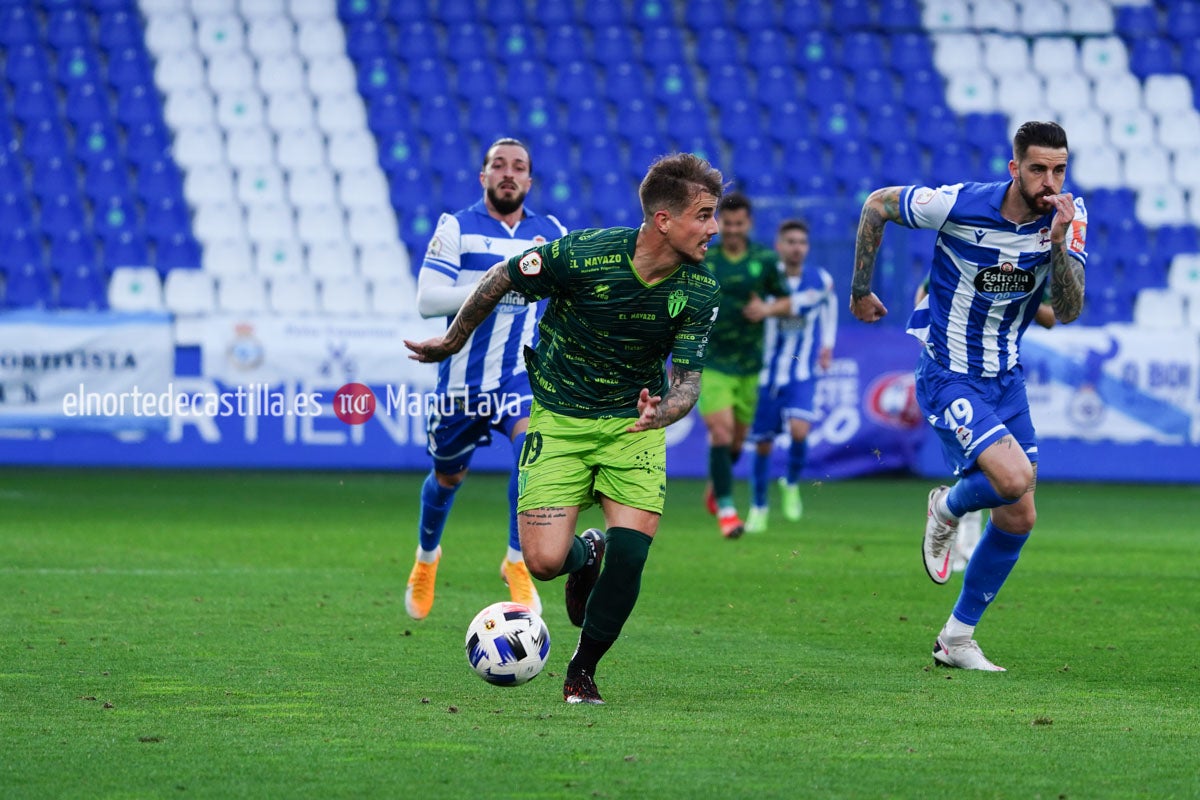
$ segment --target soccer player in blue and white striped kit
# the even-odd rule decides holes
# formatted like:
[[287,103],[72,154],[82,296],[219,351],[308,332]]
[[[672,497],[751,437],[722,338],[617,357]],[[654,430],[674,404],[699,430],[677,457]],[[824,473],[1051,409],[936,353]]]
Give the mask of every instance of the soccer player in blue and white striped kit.
[[826,270],[805,264],[810,248],[808,226],[802,220],[788,219],[780,223],[774,247],[780,258],[781,280],[789,292],[790,316],[768,317],[764,323],[764,356],[759,378],[759,396],[750,436],[756,444],[751,477],[751,508],[745,526],[748,533],[766,531],[769,517],[768,494],[771,453],[775,437],[786,429],[790,438],[785,476],[780,481],[784,518],[797,522],[802,514],[799,480],[806,460],[808,434],[819,416],[815,401],[817,369],[828,369],[831,364],[837,329],[837,310],[833,279]]
[[[425,618],[432,608],[443,531],[455,494],[464,479],[476,447],[490,443],[493,429],[511,439],[515,463],[508,488],[511,508],[507,551],[500,568],[514,601],[524,603],[540,614],[541,603],[522,555],[516,520],[517,476],[516,462],[524,443],[532,399],[523,351],[534,344],[538,309],[517,293],[511,293],[472,334],[461,351],[439,364],[436,405],[428,419],[428,449],[434,464],[422,487],[418,550],[405,593],[406,612],[415,619]],[[418,309],[423,317],[446,316],[448,325],[480,278],[494,264],[568,233],[555,216],[535,214],[523,204],[532,184],[532,160],[528,148],[519,140],[501,137],[487,149],[479,176],[485,196],[471,207],[441,217],[429,245],[418,276]]]
[[973,637],[976,625],[1005,582],[1037,519],[1034,501],[1038,452],[1018,351],[1020,337],[1034,319],[1047,282],[1052,306],[1059,323],[1075,321],[1083,308],[1087,211],[1082,200],[1062,192],[1068,158],[1067,135],[1057,123],[1032,121],[1022,124],[1015,134],[1008,182],[958,184],[933,188],[917,186],[878,188],[864,203],[857,238],[850,310],[860,321],[876,322],[888,312],[871,289],[872,272],[886,221],[938,231],[931,267],[929,295],[912,313],[908,330],[925,344],[916,372],[916,395],[923,414],[936,431],[959,479],[953,487],[939,486],[930,493],[922,551],[925,568],[934,583],[945,584],[951,572],[950,557],[959,518],[972,510],[991,509],[991,518],[965,572],[962,590],[952,613],[936,640],[932,654],[937,664],[968,669],[1004,671],[985,657]]

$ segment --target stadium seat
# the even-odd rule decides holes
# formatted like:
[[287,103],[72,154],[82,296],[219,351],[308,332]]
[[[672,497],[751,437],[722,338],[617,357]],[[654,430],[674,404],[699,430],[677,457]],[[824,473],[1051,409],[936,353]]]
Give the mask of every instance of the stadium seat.
[[1160,330],[1177,330],[1187,325],[1186,296],[1167,288],[1143,288],[1137,294],[1133,309],[1133,323],[1141,327]]
[[253,314],[262,313],[267,310],[266,294],[263,281],[260,277],[251,273],[221,275],[217,280],[217,307],[219,311],[236,314]]
[[357,259],[354,247],[347,239],[328,241],[313,245],[308,249],[307,268],[309,273],[323,280],[331,278],[342,278],[355,275],[357,268]]
[[1066,0],[1066,23],[1065,30],[1076,35],[1101,35],[1110,34],[1114,31],[1116,22],[1113,7],[1105,0]]
[[107,296],[109,307],[115,311],[138,312],[164,310],[161,282],[157,271],[150,267],[119,267],[112,272],[109,279]]
[[[1188,211],[1185,196],[1182,190],[1177,187],[1167,184],[1150,185],[1131,182],[1127,173],[1125,184],[1139,187],[1135,209],[1136,217],[1143,225],[1153,228],[1166,225],[1181,225],[1188,222]],[[1126,173],[1141,166],[1140,162],[1131,160],[1134,154],[1129,154],[1126,159]]]
[[1078,48],[1074,39],[1067,37],[1042,36],[1033,38],[1031,52],[1033,67],[1045,78],[1058,77],[1078,71],[1080,67]]
[[[759,105],[767,108],[781,103],[799,101],[800,97],[799,89],[802,78],[791,66],[774,65],[759,73],[759,77],[754,95]],[[740,79],[743,85],[741,95],[746,97],[748,79],[743,75]]]
[[1120,38],[1114,36],[1083,39],[1079,49],[1080,67],[1084,73],[1095,79],[1108,79],[1127,74],[1129,65],[1127,49]]
[[54,307],[53,286],[48,272],[37,263],[24,263],[7,271],[7,277],[5,282],[4,307],[11,309],[48,309]]
[[1129,52],[1129,67],[1133,74],[1144,79],[1148,76],[1170,74],[1176,72],[1178,68],[1176,61],[1175,49],[1172,43],[1165,39],[1157,37],[1149,37],[1140,39],[1134,41]]
[[1157,140],[1156,125],[1152,113],[1141,108],[1112,111],[1109,119],[1108,138],[1112,145],[1125,153],[1150,148],[1157,150]]
[[317,285],[314,279],[307,275],[297,273],[274,275],[269,282],[268,302],[271,311],[278,314],[291,314],[308,315],[316,313],[318,309],[318,298]]
[[354,316],[365,315],[370,310],[369,297],[369,288],[365,279],[354,275],[331,277],[320,280],[319,310],[327,314]]
[[48,264],[51,270],[58,274],[78,266],[85,266],[90,269],[95,269],[99,266],[95,246],[90,235],[81,227],[60,230],[49,236]]
[[722,26],[715,27],[699,27],[696,33],[696,46],[695,51],[697,62],[701,67],[710,72],[724,65],[739,67],[742,60],[741,48],[737,36],[729,28]]
[[891,58],[889,66],[901,74],[910,74],[920,70],[927,71],[933,69],[933,65],[928,40],[924,35],[910,31],[893,34],[891,38]]
[[[415,284],[408,252],[396,239],[394,233],[388,240],[362,246],[359,250],[359,273],[366,278],[376,282],[381,279],[397,279],[406,282],[410,289],[408,305],[413,305],[412,299],[415,295]],[[428,241],[428,236],[421,245],[423,253]]]
[[[1178,2],[1166,4],[1166,17],[1163,29],[1166,34],[1181,43],[1192,41],[1200,39],[1200,7],[1193,3]],[[1118,26],[1117,30],[1121,30]]]
[[1123,184],[1123,173],[1121,157],[1118,151],[1110,147],[1079,149],[1072,153],[1071,176],[1073,181],[1085,189],[1100,188],[1120,188]]
[[367,127],[366,109],[360,96],[356,93],[345,93],[343,94],[329,94],[319,97],[317,104],[316,121],[320,130],[331,137],[341,134],[355,133],[364,134]]
[[967,29],[970,24],[970,9],[967,4],[958,0],[931,0],[925,2],[922,17],[922,23],[924,27],[934,32],[946,30],[959,31]]
[[415,289],[412,278],[397,274],[387,277],[379,277],[372,281],[369,309],[370,313],[380,316],[390,316],[394,317],[413,307]]
[[95,268],[85,265],[78,265],[62,271],[59,279],[58,308],[91,311],[103,311],[108,305],[106,297],[107,292],[104,276]]
[[199,269],[174,269],[167,273],[163,282],[163,299],[165,308],[173,314],[187,316],[197,316],[210,314],[216,310],[215,283],[213,276]]

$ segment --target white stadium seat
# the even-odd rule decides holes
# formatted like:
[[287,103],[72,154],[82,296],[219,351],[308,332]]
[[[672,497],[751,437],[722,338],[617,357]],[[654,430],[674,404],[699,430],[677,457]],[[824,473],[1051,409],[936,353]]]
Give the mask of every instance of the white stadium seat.
[[273,139],[265,128],[258,127],[232,130],[228,134],[226,150],[228,162],[237,170],[269,165],[273,164],[275,159]]
[[255,249],[255,270],[259,275],[272,276],[306,272],[305,254],[302,245],[296,240],[289,238],[280,238],[275,240],[258,243]]
[[925,28],[931,31],[951,30],[956,31],[969,28],[971,22],[970,5],[964,0],[928,0],[923,5],[922,24]]
[[235,203],[217,203],[201,206],[196,209],[193,224],[193,231],[197,239],[203,244],[229,239],[245,238],[245,227],[241,206]]
[[1017,32],[1019,28],[1019,22],[1015,4],[1008,2],[997,2],[993,0],[974,0],[971,5],[970,27],[982,31],[992,31],[1005,34]]
[[1118,151],[1108,146],[1075,150],[1074,145],[1069,169],[1072,180],[1085,189],[1106,188],[1119,188],[1123,186],[1122,160]]
[[233,174],[229,167],[223,163],[188,170],[184,182],[184,196],[192,206],[233,201],[235,197]]
[[355,208],[350,211],[348,230],[350,238],[354,243],[363,246],[396,242],[398,237],[398,228],[394,213],[389,206],[385,209],[371,208]]
[[295,25],[287,16],[265,16],[253,20],[250,24],[247,39],[247,47],[257,58],[287,54],[295,51]]
[[253,60],[243,51],[229,53],[209,61],[207,77],[209,86],[217,93],[233,91],[251,90],[255,88],[255,69]]
[[195,41],[195,29],[191,16],[185,13],[154,15],[148,19],[145,31],[145,40],[147,48],[153,55],[160,58],[168,54],[186,52],[193,48]]
[[1034,72],[1005,74],[996,81],[995,106],[1006,113],[1010,113],[1028,108],[1038,108],[1048,105],[1045,88],[1040,77]]
[[201,127],[189,128],[177,131],[172,147],[172,154],[178,165],[186,170],[191,170],[225,163],[224,154],[224,139],[219,129],[214,124]]
[[[1069,142],[1072,154],[1076,151],[1110,147],[1107,131],[1108,125],[1105,115],[1091,107],[1090,108],[1063,112],[1057,119],[1068,133]],[[1074,168],[1069,166],[1069,171]]]
[[287,14],[286,0],[239,0],[239,9],[242,16],[252,23],[262,18],[279,17]]
[[290,171],[310,167],[325,165],[326,161],[324,138],[314,129],[299,129],[280,132],[278,140],[277,158],[279,165]]
[[164,304],[167,310],[178,315],[200,315],[212,313],[215,309],[215,282],[213,276],[206,271],[191,269],[174,269],[167,273],[163,288]]
[[329,314],[360,316],[369,312],[369,288],[365,279],[354,275],[330,277],[320,280],[320,310]]
[[1046,79],[1055,78],[1078,71],[1079,67],[1079,57],[1078,48],[1073,38],[1044,36],[1033,39],[1032,52],[1032,62],[1035,69]]
[[270,281],[270,287],[268,295],[271,310],[278,314],[299,314],[304,315],[316,313],[318,309],[318,296],[316,283],[310,276],[302,274],[289,274],[273,277]]
[[341,277],[355,275],[357,271],[357,261],[355,249],[348,241],[344,239],[340,241],[331,241],[315,244],[309,248],[307,261],[309,273],[322,278],[331,277]]
[[[1052,79],[1044,92],[1045,104],[1059,113],[1072,112],[1094,108],[1092,93],[1092,84],[1089,79],[1078,73],[1069,73]],[[1072,146],[1074,143],[1075,130],[1069,128],[1069,135]]]
[[345,171],[339,176],[338,196],[342,205],[348,209],[359,207],[384,207],[389,205],[389,190],[386,179],[380,169],[368,167]]
[[[1027,39],[1022,36],[1015,36],[992,34],[983,37],[983,66],[994,76],[998,78],[1010,74],[1024,74],[1030,70],[1030,47]],[[1001,3],[985,2],[988,7],[1003,7]]]
[[1093,92],[1094,103],[1097,109],[1109,114],[1124,111],[1140,109],[1143,105],[1141,84],[1135,76],[1128,72],[1124,72],[1095,80]]
[[206,84],[204,65],[198,53],[193,50],[184,50],[163,54],[158,58],[154,73],[155,84],[163,93],[183,89],[202,87]]
[[246,228],[249,237],[255,244],[283,240],[295,239],[295,225],[293,212],[290,206],[280,203],[254,206],[248,209]]
[[1102,0],[1067,0],[1067,22],[1065,30],[1073,34],[1086,35],[1093,35],[1112,34],[1114,30],[1114,16],[1112,8],[1109,3]]
[[373,281],[370,298],[370,309],[372,313],[382,316],[407,316],[416,308],[415,281],[410,277],[398,276],[388,278],[380,278]]
[[346,46],[344,30],[341,23],[334,16],[323,19],[308,19],[300,22],[297,33],[297,51],[306,58],[311,59],[345,53]]
[[1200,137],[1196,138],[1190,148],[1177,150],[1173,159],[1173,178],[1175,183],[1188,191],[1193,198],[1200,195]]
[[336,0],[290,0],[289,9],[291,16],[299,22],[325,20],[335,20],[337,11]]
[[959,114],[978,113],[986,113],[997,109],[996,81],[986,71],[979,70],[951,77],[946,88],[946,100],[950,108]]
[[263,99],[255,88],[227,91],[218,95],[216,116],[218,123],[226,130],[262,127],[264,122]]
[[215,276],[251,273],[254,269],[254,259],[250,243],[245,238],[228,238],[205,244],[202,256],[202,267],[204,272]]
[[283,205],[286,201],[284,179],[279,169],[274,164],[246,168],[239,171],[237,178],[237,198],[247,208],[264,204]]
[[237,6],[235,0],[189,0],[190,7],[193,14],[200,18],[211,16],[218,16],[227,15],[237,12]]
[[1168,270],[1168,288],[1188,297],[1190,306],[1200,304],[1200,254],[1194,253],[1183,253],[1173,257]]
[[336,199],[336,185],[333,171],[323,164],[290,171],[288,179],[288,198],[296,207],[328,203]]
[[1195,111],[1191,82],[1186,76],[1179,74],[1168,75],[1164,74],[1154,74],[1146,77],[1143,87],[1143,100],[1146,108],[1158,114],[1164,114],[1185,111]]
[[357,98],[357,77],[352,63],[346,55],[340,53],[334,55],[312,60],[308,65],[307,76],[307,83],[309,91],[318,98],[329,94],[354,94]]
[[1133,323],[1138,326],[1166,330],[1176,330],[1186,325],[1186,296],[1164,288],[1144,288],[1139,291],[1135,300],[1133,312]]
[[267,95],[271,95],[283,92],[305,90],[305,72],[303,62],[297,54],[292,53],[271,57],[264,57],[258,64],[257,75],[259,88]]
[[174,90],[168,93],[164,105],[164,119],[173,129],[202,127],[214,124],[216,120],[213,97],[206,87],[200,86]]
[[328,151],[330,165],[339,172],[378,165],[378,154],[374,136],[365,130],[356,131],[342,131],[330,135]]
[[1092,37],[1083,39],[1080,48],[1080,62],[1082,70],[1092,78],[1105,78],[1128,74],[1128,53],[1124,42],[1116,36]]
[[360,133],[366,130],[367,122],[366,109],[360,96],[355,93],[327,94],[318,99],[317,124],[325,134]]
[[1138,189],[1162,186],[1170,184],[1172,175],[1170,159],[1167,153],[1156,146],[1152,146],[1144,149],[1131,150],[1124,153],[1123,162],[1123,184]]
[[262,278],[252,273],[242,273],[234,275],[224,275],[218,278],[217,301],[218,309],[224,312],[239,314],[251,314],[262,313],[267,310],[266,295]]
[[943,75],[951,76],[966,71],[975,71],[983,67],[983,54],[981,37],[973,33],[954,32],[952,33],[940,33],[933,36],[934,47],[933,60],[936,67]]
[[212,60],[242,51],[245,37],[244,26],[240,17],[228,14],[219,14],[199,18],[196,34],[197,46],[207,59]]
[[1187,223],[1188,213],[1184,192],[1177,187],[1170,185],[1160,185],[1143,188],[1138,191],[1135,206],[1135,215],[1142,224],[1152,229],[1165,225],[1181,225]]
[[1067,18],[1064,7],[1056,0],[1029,0],[1021,5],[1019,16],[1019,25],[1021,32],[1027,35],[1038,36],[1048,34],[1061,34],[1066,30]]
[[316,205],[303,206],[299,208],[299,216],[297,228],[301,241],[310,246],[317,244],[346,241],[346,230],[343,213],[339,204],[332,203],[324,206]]
[[107,294],[109,307],[115,311],[138,312],[163,310],[163,300],[161,283],[156,268],[145,266],[141,267],[123,266],[114,269],[109,279]]
[[1114,146],[1126,153],[1146,148],[1157,148],[1157,135],[1154,117],[1151,113],[1141,108],[1112,112],[1109,119],[1108,138]]
[[397,236],[393,236],[391,240],[383,240],[361,247],[359,258],[359,273],[370,279],[390,279],[407,276],[409,281],[413,281],[411,265],[407,250],[399,241]]
[[267,121],[271,128],[277,132],[288,130],[301,130],[310,128],[316,123],[312,97],[304,90],[274,93],[267,100]]

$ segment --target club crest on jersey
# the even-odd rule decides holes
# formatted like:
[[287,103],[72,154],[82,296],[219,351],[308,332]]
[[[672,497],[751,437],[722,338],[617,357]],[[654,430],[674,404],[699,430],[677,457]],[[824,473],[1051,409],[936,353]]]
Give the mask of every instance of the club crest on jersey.
[[681,289],[675,289],[668,297],[667,305],[669,316],[673,318],[683,311],[687,303],[687,294]]
[[521,273],[527,276],[535,276],[541,273],[542,267],[542,261],[540,255],[535,252],[529,252],[520,259],[518,266]]

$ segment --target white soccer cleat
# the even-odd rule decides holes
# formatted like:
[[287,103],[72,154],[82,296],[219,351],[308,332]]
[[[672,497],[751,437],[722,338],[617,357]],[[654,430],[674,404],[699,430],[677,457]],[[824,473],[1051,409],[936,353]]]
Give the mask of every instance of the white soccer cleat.
[[937,584],[946,584],[951,574],[951,553],[958,527],[958,521],[942,522],[935,511],[937,501],[945,493],[949,492],[949,487],[943,485],[931,490],[928,501],[927,520],[922,544],[923,562],[929,577]]
[[991,662],[982,652],[977,642],[972,639],[961,645],[946,645],[940,635],[935,642],[934,648],[932,653],[935,663],[945,666],[970,670],[1004,672],[1007,670]]

